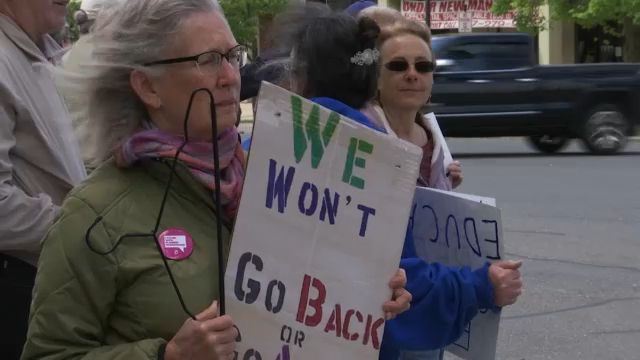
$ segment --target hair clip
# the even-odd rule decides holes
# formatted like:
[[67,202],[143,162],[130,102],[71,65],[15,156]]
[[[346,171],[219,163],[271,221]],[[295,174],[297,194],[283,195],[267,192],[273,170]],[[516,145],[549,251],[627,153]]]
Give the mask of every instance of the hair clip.
[[350,59],[351,63],[361,66],[366,65],[370,65],[377,61],[379,57],[380,53],[377,49],[365,49],[364,51],[358,52]]

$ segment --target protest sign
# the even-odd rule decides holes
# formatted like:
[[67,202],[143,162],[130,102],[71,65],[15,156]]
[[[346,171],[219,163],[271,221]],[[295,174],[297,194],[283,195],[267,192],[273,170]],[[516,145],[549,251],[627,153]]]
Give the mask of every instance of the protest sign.
[[398,267],[413,197],[421,153],[420,148],[371,129],[270,84],[262,83],[245,182],[225,276],[227,308],[242,336],[237,345],[238,359],[305,359],[377,359],[384,327],[382,304],[392,296],[388,283]]
[[[501,259],[504,253],[500,210],[496,208],[494,199],[417,187],[409,225],[414,237],[417,254],[428,262],[437,262],[452,266],[468,266],[474,269],[480,268],[486,263]],[[467,360],[486,360],[495,359],[500,316],[499,312],[482,310],[467,326],[461,338],[447,348],[447,350]]]

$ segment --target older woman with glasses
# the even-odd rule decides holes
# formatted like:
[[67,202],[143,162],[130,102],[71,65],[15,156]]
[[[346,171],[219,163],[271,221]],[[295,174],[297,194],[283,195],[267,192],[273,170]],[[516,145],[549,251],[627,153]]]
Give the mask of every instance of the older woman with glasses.
[[[243,183],[245,158],[235,126],[240,86],[239,70],[246,52],[235,40],[217,2],[213,0],[139,0],[121,2],[99,16],[91,39],[93,52],[89,63],[84,65],[80,74],[68,74],[63,83],[69,92],[81,97],[88,108],[84,132],[92,146],[91,158],[98,167],[86,181],[71,193],[62,206],[62,213],[45,238],[37,276],[27,342],[22,359],[233,359],[237,332],[230,316],[219,316],[220,282],[229,248],[229,234],[238,206]],[[382,308],[391,317],[409,307],[410,295],[386,302]],[[390,284],[393,289],[403,293],[406,278],[401,271]]]
[[[82,65],[80,75],[64,77],[65,91],[88,106],[83,134],[91,145],[91,158],[98,167],[89,179],[73,191],[64,202],[61,215],[44,240],[32,306],[28,337],[22,359],[158,359],[227,359],[232,355],[237,334],[230,316],[218,316],[218,241],[227,251],[229,244],[228,228],[217,238],[215,217],[231,222],[237,208],[242,185],[245,158],[235,128],[240,83],[239,69],[245,51],[235,40],[216,2],[204,0],[141,0],[122,2],[100,14],[90,39],[93,50],[90,62]],[[211,143],[214,129],[217,133],[222,213],[216,213],[213,196],[214,150]],[[195,89],[207,89],[213,95],[218,127],[212,128],[209,96],[203,91],[194,96],[187,128],[183,126],[186,108]],[[169,178],[173,178],[168,192],[163,199]],[[182,148],[186,131],[190,141]]]

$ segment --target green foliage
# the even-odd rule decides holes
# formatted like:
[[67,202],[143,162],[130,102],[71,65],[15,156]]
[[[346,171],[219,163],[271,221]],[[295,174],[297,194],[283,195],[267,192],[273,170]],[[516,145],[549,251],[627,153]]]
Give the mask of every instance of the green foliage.
[[80,9],[81,0],[71,0],[68,5],[67,8],[66,22],[68,25],[69,33],[69,37],[72,42],[78,41],[79,35],[79,30],[74,18],[74,13]]
[[620,21],[626,17],[631,17],[636,24],[640,24],[640,0],[600,0],[562,1],[556,0],[557,3],[563,3],[555,9],[559,15],[568,15],[568,17],[585,26],[591,26],[605,23],[611,21]]
[[[606,32],[625,36],[624,60],[628,62],[640,62],[640,14],[640,0],[494,0],[493,11],[497,14],[503,14],[511,10],[516,10],[516,23],[519,30],[535,32],[545,27],[548,20],[570,20],[589,28],[600,24]],[[538,7],[549,4],[550,19],[546,19],[540,14]],[[623,28],[622,34],[615,28]]]
[[258,45],[258,34],[259,18],[265,16],[272,16],[284,10],[288,3],[288,0],[220,0],[220,4],[224,10],[225,15],[238,42],[248,47],[252,54],[256,54]]
[[514,20],[517,26],[520,31],[536,32],[544,27],[545,19],[541,14],[539,10],[540,6],[544,4],[546,0],[495,0],[492,9],[495,14],[503,15],[512,10],[516,11]]
[[588,27],[596,25],[606,25],[611,22],[620,22],[626,18],[631,18],[633,23],[640,25],[640,0],[494,0],[493,11],[498,14],[503,14],[511,10],[516,10],[516,22],[520,30],[534,31],[543,27],[547,20],[539,13],[538,8],[545,4],[549,4],[551,20],[571,20],[581,25]]

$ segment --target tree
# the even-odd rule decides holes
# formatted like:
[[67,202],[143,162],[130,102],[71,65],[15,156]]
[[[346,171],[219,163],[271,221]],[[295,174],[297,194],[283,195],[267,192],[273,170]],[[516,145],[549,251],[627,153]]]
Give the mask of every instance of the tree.
[[284,10],[288,3],[288,0],[221,0],[220,3],[224,11],[232,31],[238,42],[246,46],[250,50],[250,54],[256,54],[258,46],[258,37],[259,19],[272,16]]
[[548,3],[552,20],[572,20],[585,27],[600,25],[607,27],[613,22],[622,25],[623,33],[625,40],[625,49],[624,60],[628,62],[640,62],[640,0],[495,0],[492,11],[497,14],[504,14],[512,9],[516,11],[516,22],[520,30],[529,31],[537,31],[545,27],[547,20],[539,13],[539,7]]
[[68,28],[69,34],[69,39],[73,42],[77,41],[79,37],[79,30],[76,24],[74,16],[75,12],[80,9],[81,4],[81,0],[71,0],[68,5],[67,8],[66,23]]

